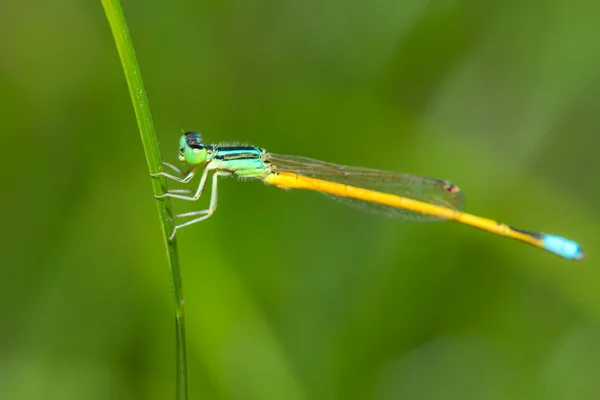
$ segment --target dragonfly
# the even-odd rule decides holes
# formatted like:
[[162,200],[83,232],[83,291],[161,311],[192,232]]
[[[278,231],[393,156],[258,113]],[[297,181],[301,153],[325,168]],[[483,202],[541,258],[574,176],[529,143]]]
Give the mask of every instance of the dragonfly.
[[168,163],[163,163],[172,173],[163,171],[151,176],[161,176],[182,183],[188,183],[202,170],[199,184],[196,190],[179,189],[171,190],[156,198],[171,198],[192,201],[199,200],[205,188],[210,171],[212,174],[212,186],[210,202],[208,209],[175,215],[175,219],[188,218],[187,222],[176,224],[169,239],[173,239],[177,230],[205,220],[215,213],[217,206],[219,177],[234,176],[244,179],[256,179],[279,188],[312,190],[364,211],[402,220],[427,221],[450,220],[504,237],[513,239],[545,250],[565,259],[578,260],[584,258],[584,252],[577,242],[559,236],[520,229],[491,219],[484,218],[464,212],[464,197],[459,187],[446,180],[428,178],[410,174],[340,165],[298,156],[282,155],[271,153],[260,147],[241,145],[225,145],[205,144],[200,133],[188,132],[181,136],[179,146],[179,160],[188,166],[190,170],[184,171]]

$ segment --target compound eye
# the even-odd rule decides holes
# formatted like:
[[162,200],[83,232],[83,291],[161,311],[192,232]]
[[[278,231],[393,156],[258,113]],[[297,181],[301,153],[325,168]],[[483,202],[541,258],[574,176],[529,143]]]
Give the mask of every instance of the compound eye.
[[200,134],[193,132],[188,132],[184,135],[185,139],[186,145],[194,149],[200,149],[204,148],[204,146],[202,142],[202,138]]

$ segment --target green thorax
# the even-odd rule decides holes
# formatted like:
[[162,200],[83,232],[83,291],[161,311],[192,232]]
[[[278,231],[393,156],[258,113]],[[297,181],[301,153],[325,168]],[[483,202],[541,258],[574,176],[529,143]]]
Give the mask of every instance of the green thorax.
[[180,139],[179,160],[191,166],[197,166],[206,165],[206,168],[218,171],[228,172],[241,177],[256,178],[261,178],[266,176],[271,173],[271,166],[267,159],[267,155],[264,149],[253,146],[211,145],[205,145],[200,134],[193,132],[186,132]]
[[266,161],[266,153],[263,149],[252,146],[232,146],[206,145],[208,166],[207,167],[222,171],[227,171],[241,177],[263,177],[267,175],[271,172],[271,167]]

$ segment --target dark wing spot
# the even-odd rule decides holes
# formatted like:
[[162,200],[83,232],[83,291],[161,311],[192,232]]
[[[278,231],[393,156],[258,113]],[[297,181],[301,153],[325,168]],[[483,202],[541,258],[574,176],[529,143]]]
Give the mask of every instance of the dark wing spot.
[[451,193],[457,193],[461,191],[459,187],[455,185],[448,181],[443,181],[443,189]]

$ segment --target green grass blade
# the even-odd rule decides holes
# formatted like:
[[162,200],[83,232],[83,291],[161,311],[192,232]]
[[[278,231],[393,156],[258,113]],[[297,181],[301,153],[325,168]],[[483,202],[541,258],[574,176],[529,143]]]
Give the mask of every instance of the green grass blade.
[[[154,174],[162,171],[162,160],[146,93],[130,36],[122,9],[119,0],[101,0],[115,40],[129,89],[150,173]],[[172,209],[169,199],[156,200],[163,237],[167,252],[170,271],[172,288],[175,300],[177,357],[176,368],[176,400],[187,400],[187,370],[184,304],[182,288],[182,281],[179,264],[176,239],[169,242],[168,238],[173,229]],[[164,177],[151,179],[154,194],[159,195],[165,192],[166,184]]]

